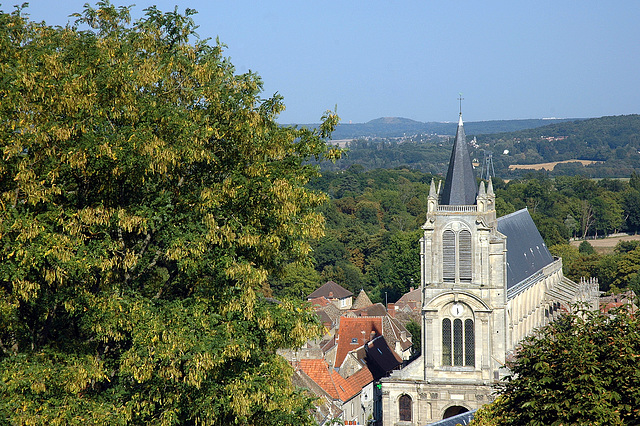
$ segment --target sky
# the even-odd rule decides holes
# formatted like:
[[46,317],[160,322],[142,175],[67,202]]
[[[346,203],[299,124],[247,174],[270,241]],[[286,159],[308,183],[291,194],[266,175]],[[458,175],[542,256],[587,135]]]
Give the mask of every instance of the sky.
[[[199,0],[183,1],[111,0],[114,5],[132,5],[132,18],[141,18],[144,8],[154,4],[163,11],[194,9],[199,13],[194,17],[200,38],[218,39],[228,46],[225,53],[239,72],[256,71],[264,81],[264,98],[277,93],[283,96],[286,109],[277,120],[282,124],[319,122],[324,111],[336,109],[343,123],[361,123],[381,117],[404,117],[419,121],[457,121],[460,92],[463,98],[462,110],[465,121],[499,120],[533,118],[581,118],[640,113],[640,6],[636,0],[597,1],[583,0],[492,1],[450,0],[393,1],[389,0],[295,1]],[[84,3],[96,4],[91,0],[31,0],[27,10],[33,20],[59,26],[73,21],[69,14],[82,11]],[[0,4],[5,13],[21,1]]]

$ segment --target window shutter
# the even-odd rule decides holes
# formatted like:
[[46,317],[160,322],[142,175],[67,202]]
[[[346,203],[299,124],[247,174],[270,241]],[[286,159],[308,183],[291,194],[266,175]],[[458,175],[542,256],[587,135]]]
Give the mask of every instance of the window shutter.
[[471,233],[467,230],[462,230],[459,234],[459,274],[461,282],[472,282],[472,266]]
[[456,252],[455,245],[455,236],[454,232],[450,230],[446,230],[443,234],[443,281],[448,282],[455,282],[455,265],[456,267],[455,256]]

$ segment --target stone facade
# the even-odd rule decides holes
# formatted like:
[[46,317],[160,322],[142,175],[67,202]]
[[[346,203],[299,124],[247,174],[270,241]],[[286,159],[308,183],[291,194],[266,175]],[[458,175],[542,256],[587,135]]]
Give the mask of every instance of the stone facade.
[[[376,424],[389,425],[424,425],[468,410],[475,409],[492,400],[493,385],[507,373],[503,366],[519,341],[536,328],[547,324],[572,302],[586,301],[596,308],[597,288],[590,282],[573,283],[562,275],[562,260],[551,257],[526,209],[501,218],[496,219],[495,196],[490,179],[487,188],[482,181],[476,193],[469,194],[469,188],[475,188],[475,181],[467,183],[469,165],[459,166],[453,162],[469,161],[461,118],[444,189],[448,191],[443,195],[432,181],[423,236],[420,241],[422,308],[422,355],[403,369],[381,380],[380,392],[381,416]],[[440,204],[445,197],[449,204]],[[471,198],[476,203],[466,205]]]

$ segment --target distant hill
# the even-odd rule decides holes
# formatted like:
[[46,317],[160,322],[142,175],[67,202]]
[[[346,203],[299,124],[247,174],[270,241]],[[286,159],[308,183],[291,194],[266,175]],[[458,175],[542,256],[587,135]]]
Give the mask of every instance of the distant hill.
[[[474,135],[478,138],[470,147],[471,156],[479,165],[483,164],[486,152],[492,152],[496,175],[503,178],[512,178],[527,174],[527,170],[509,170],[509,165],[563,162],[547,173],[554,175],[583,175],[591,177],[629,177],[634,170],[640,169],[640,115],[628,115],[574,120],[509,120],[464,123],[469,143]],[[457,123],[420,123],[409,119],[385,118],[362,124],[341,125],[334,135],[334,139],[354,139],[344,144],[349,148],[347,154],[336,163],[322,163],[323,170],[344,170],[357,163],[366,170],[381,168],[387,169],[408,168],[434,174],[445,174]],[[518,131],[496,132],[500,128],[512,128],[523,127]],[[420,132],[415,129],[439,129],[431,132]],[[590,160],[586,162],[567,162],[567,160]],[[362,136],[367,130],[371,136]],[[350,129],[353,133],[346,133],[344,129]],[[344,136],[348,134],[361,136]],[[535,126],[542,123],[546,126]]]
[[[422,122],[400,117],[382,117],[363,123],[340,123],[331,137],[336,140],[362,138],[385,138],[404,137],[419,134],[455,135],[458,122]],[[470,135],[510,132],[526,129],[531,129],[552,124],[580,120],[575,118],[571,119],[557,119],[534,119],[500,120],[469,122],[465,122],[465,132]],[[304,124],[305,127],[317,127],[319,124]]]

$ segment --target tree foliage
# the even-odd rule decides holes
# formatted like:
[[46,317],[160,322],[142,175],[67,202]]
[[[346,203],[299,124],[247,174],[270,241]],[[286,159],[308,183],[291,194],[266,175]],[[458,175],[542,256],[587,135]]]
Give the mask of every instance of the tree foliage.
[[238,74],[222,54],[224,46],[196,40],[193,11],[164,13],[151,6],[141,20],[131,23],[128,9],[100,1],[95,9],[87,5],[74,26],[56,27],[30,21],[20,8],[11,13],[0,12],[0,302],[0,416],[14,424],[307,424],[310,401],[291,387],[291,368],[276,353],[277,348],[298,346],[317,333],[315,315],[295,304],[268,299],[267,277],[288,262],[304,260],[310,253],[309,240],[322,235],[323,218],[315,210],[325,196],[304,186],[318,171],[306,160],[339,155],[324,143],[338,118],[329,112],[317,130],[280,127],[275,120],[284,107],[279,96],[261,100],[262,81],[255,73]]
[[479,410],[473,425],[624,425],[638,424],[640,416],[640,317],[622,307],[607,314],[589,311],[581,311],[566,315],[523,341],[515,360],[511,366],[511,374],[498,388],[499,396],[493,404]]

